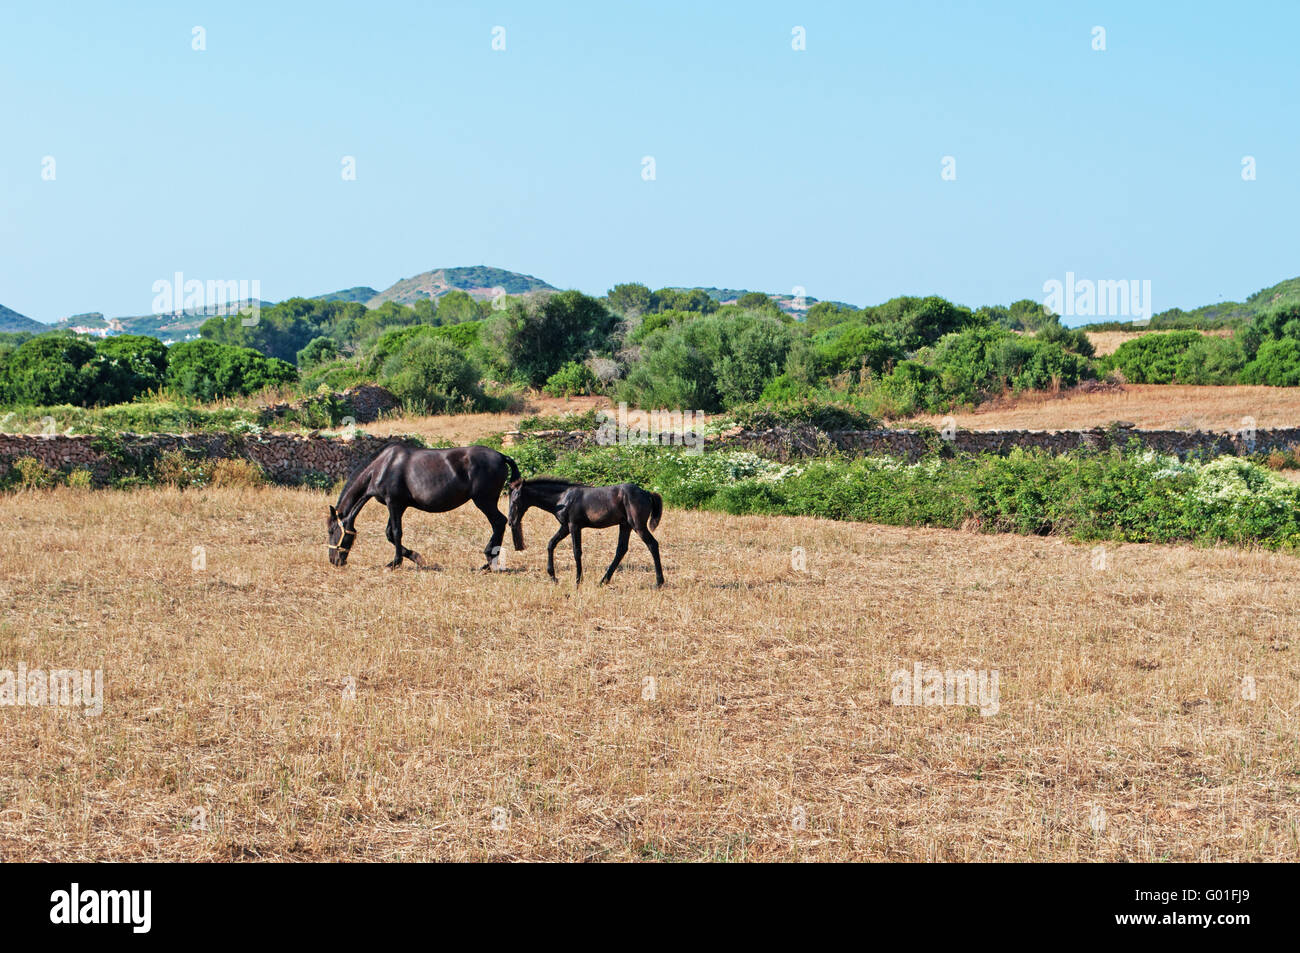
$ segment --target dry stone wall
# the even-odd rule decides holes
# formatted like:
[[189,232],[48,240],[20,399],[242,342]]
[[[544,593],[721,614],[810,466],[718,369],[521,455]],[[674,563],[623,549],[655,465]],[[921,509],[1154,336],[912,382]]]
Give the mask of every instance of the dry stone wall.
[[133,470],[147,469],[148,463],[167,451],[183,450],[209,458],[244,458],[259,464],[272,482],[290,484],[309,482],[331,483],[349,476],[372,458],[391,440],[360,433],[351,438],[267,433],[255,435],[215,434],[123,434],[107,439],[91,435],[20,435],[0,434],[0,478],[7,474],[14,460],[23,457],[35,458],[51,470],[65,472],[80,468],[90,470],[94,484],[102,485]]
[[[287,484],[329,484],[349,477],[392,439],[359,433],[350,438],[276,433],[248,434],[122,434],[107,438],[91,435],[0,435],[0,480],[19,457],[33,457],[51,470],[65,472],[80,468],[88,469],[99,486],[127,473],[148,471],[148,463],[167,451],[181,450],[207,457],[240,457],[259,464],[272,482]],[[934,431],[901,430],[817,432],[815,438],[802,431],[740,431],[708,437],[705,449],[747,449],[780,459],[820,449],[834,449],[857,454],[889,454],[915,460],[939,447],[956,452],[1005,454],[1014,448],[1038,448],[1057,454],[1086,448],[1101,449],[1136,441],[1144,448],[1171,455],[1236,455],[1300,447],[1300,428],[1257,430],[1254,435],[1192,431],[1151,431],[1123,429],[1072,431],[959,431],[947,442]],[[573,449],[597,444],[593,431],[544,431],[528,435]],[[506,445],[522,435],[509,434]]]
[[[809,429],[794,428],[774,430],[740,430],[706,437],[705,449],[746,449],[779,459],[820,450],[836,450],[860,455],[885,454],[914,460],[939,448],[961,453],[991,453],[1004,455],[1015,448],[1039,449],[1058,454],[1083,449],[1104,449],[1115,446],[1127,447],[1133,440],[1146,449],[1183,458],[1197,454],[1205,456],[1236,455],[1300,448],[1300,428],[1278,428],[1239,433],[1122,428],[1055,431],[1012,430],[974,431],[958,430],[947,440],[934,430],[885,430],[822,432]],[[597,445],[594,431],[542,431],[529,434],[507,434],[506,444],[530,436],[570,449]],[[662,443],[680,442],[678,435],[658,435]]]

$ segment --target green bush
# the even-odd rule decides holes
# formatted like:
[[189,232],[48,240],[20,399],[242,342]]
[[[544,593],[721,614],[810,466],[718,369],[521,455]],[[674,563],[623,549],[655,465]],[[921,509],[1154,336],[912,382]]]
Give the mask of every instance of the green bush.
[[767,383],[782,372],[793,336],[788,326],[770,315],[752,312],[734,312],[704,315],[657,330],[644,340],[641,361],[633,367],[619,389],[619,398],[637,406],[690,409],[714,412],[730,405],[757,400]]
[[597,393],[600,382],[594,373],[584,364],[572,360],[562,367],[548,379],[543,389],[544,394],[554,397],[565,397]]
[[441,337],[415,336],[401,349],[391,353],[381,369],[380,381],[402,401],[405,408],[412,413],[435,414],[491,409],[492,403],[479,385],[480,371],[458,346]]
[[497,361],[501,367],[532,386],[539,387],[568,362],[585,359],[589,352],[607,353],[618,318],[600,301],[576,291],[566,291],[523,301],[515,300],[497,317],[490,322],[492,342]]
[[1246,384],[1263,384],[1275,386],[1300,386],[1300,341],[1292,336],[1263,341],[1253,361],[1245,366],[1240,375],[1240,382]]
[[296,367],[280,359],[267,357],[256,350],[217,343],[207,340],[197,340],[173,344],[168,353],[167,384],[184,396],[206,401],[233,396],[253,394],[267,387],[278,387],[298,381]]
[[1138,450],[1050,455],[1039,451],[994,455],[933,457],[911,464],[889,457],[811,459],[786,466],[747,452],[721,451],[698,455],[661,447],[614,446],[565,453],[528,440],[511,448],[511,454],[529,474],[543,470],[592,484],[633,481],[662,494],[669,507],[719,509],[727,512],[796,515],[897,525],[914,525],[1065,536],[1082,540],[1110,539],[1137,542],[1223,542],[1300,550],[1300,487],[1243,458],[1223,457],[1206,462],[1189,462]]
[[1178,371],[1188,351],[1203,340],[1203,335],[1196,331],[1175,331],[1171,332],[1147,334],[1124,343],[1110,356],[1106,363],[1109,367],[1119,370],[1128,382],[1146,384],[1168,384],[1178,381]]
[[95,366],[97,353],[93,343],[70,334],[55,333],[39,335],[28,340],[6,356],[0,376],[0,396],[5,404],[28,405],[73,404],[85,406],[91,403],[99,372]]
[[96,345],[96,356],[92,365],[94,378],[91,388],[89,404],[103,406],[130,402],[151,391],[159,390],[165,383],[169,356],[167,347],[157,338],[140,335],[120,335],[106,338]]

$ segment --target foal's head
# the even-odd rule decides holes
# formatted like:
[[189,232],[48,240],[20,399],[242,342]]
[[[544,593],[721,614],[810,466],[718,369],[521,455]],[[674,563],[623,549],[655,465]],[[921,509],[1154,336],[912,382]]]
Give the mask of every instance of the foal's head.
[[351,547],[356,535],[356,530],[345,528],[334,506],[330,506],[327,522],[330,564],[340,567],[345,565]]
[[513,546],[517,552],[526,548],[522,530],[522,517],[531,504],[525,486],[523,478],[510,483],[508,521],[511,529]]

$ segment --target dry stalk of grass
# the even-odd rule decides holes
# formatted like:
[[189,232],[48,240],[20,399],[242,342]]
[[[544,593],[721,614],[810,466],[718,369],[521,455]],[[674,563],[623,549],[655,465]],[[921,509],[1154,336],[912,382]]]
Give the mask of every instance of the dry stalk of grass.
[[[327,566],[321,494],[267,487],[88,493],[59,489],[0,497],[0,666],[103,668],[106,708],[94,719],[64,709],[0,708],[0,860],[436,859],[1059,860],[1285,860],[1300,850],[1295,558],[1237,549],[1109,545],[1102,571],[1089,548],[1049,539],[669,511],[660,529],[668,586],[654,592],[649,557],[635,542],[611,587],[574,589],[567,545],[558,552],[559,585],[543,575],[551,516],[528,515],[529,550],[507,553],[505,573],[474,573],[488,527],[476,511],[407,515],[405,540],[444,569],[385,571],[384,511],[368,508],[347,570]],[[986,718],[971,708],[891,705],[890,673],[916,664],[999,670],[1000,712]],[[588,531],[584,550],[594,577],[613,554],[614,533]]]

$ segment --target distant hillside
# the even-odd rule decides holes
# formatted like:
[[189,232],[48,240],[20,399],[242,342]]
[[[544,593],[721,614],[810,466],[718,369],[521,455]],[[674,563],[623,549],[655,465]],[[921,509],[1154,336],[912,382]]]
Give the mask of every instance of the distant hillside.
[[50,329],[46,325],[16,312],[0,304],[0,332],[34,332],[38,333]]
[[366,303],[380,294],[377,290],[368,286],[359,286],[343,290],[317,296],[311,300],[349,302],[357,302]]
[[[95,312],[65,318],[50,326],[42,326],[43,330],[79,327],[92,329],[109,328],[118,332],[153,336],[166,341],[178,341],[196,337],[203,322],[217,313],[217,308],[211,307],[201,310],[192,310],[181,313],[151,314],[106,319],[101,313]],[[230,309],[239,310],[245,303],[227,306],[227,314]],[[271,308],[272,302],[260,301],[260,308]]]
[[[795,296],[792,294],[763,292],[785,312],[800,318],[807,309],[819,302],[819,299],[805,295],[803,298],[804,310],[795,307]],[[711,287],[702,287],[690,288],[676,287],[672,290],[684,291],[701,290],[721,304],[733,303],[751,291],[740,289],[723,289]],[[856,308],[856,306],[835,300],[828,303],[847,308]]]
[[389,300],[408,305],[425,298],[438,298],[453,290],[464,291],[476,299],[485,300],[495,297],[499,289],[510,295],[524,295],[532,292],[558,290],[546,282],[532,276],[493,267],[476,266],[436,269],[397,282],[368,301],[368,307],[375,307]]
[[[1177,308],[1169,309],[1153,316],[1148,328],[1181,328],[1209,330],[1234,327],[1249,322],[1258,314],[1293,305],[1300,305],[1300,278],[1291,278],[1250,295],[1245,302],[1228,301],[1205,305],[1187,311]],[[1107,321],[1083,326],[1090,331],[1123,330],[1142,329],[1131,322]]]

